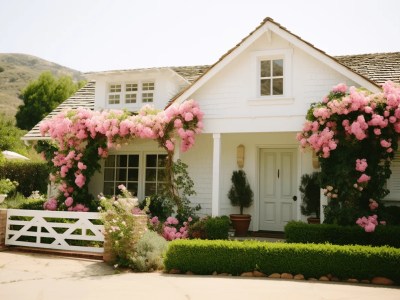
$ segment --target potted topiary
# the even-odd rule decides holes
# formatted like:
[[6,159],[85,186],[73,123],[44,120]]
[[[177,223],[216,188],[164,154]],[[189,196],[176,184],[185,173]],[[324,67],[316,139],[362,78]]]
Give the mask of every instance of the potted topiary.
[[302,175],[301,179],[301,183],[299,189],[301,193],[302,197],[301,212],[303,215],[308,216],[307,220],[309,224],[320,224],[320,189],[319,176],[319,172],[315,172],[311,174],[306,174]]
[[232,186],[228,193],[228,198],[230,199],[232,206],[240,206],[240,214],[231,214],[230,219],[235,230],[235,236],[246,236],[248,231],[249,226],[251,219],[251,215],[247,214],[243,214],[243,208],[251,206],[253,199],[253,192],[247,180],[245,172],[243,170],[239,170],[233,172],[231,179],[232,183]]
[[18,182],[14,181],[9,180],[11,179],[5,178],[7,179],[1,179],[0,182],[0,203],[2,203],[5,199],[6,198],[8,193],[15,191],[18,185]]

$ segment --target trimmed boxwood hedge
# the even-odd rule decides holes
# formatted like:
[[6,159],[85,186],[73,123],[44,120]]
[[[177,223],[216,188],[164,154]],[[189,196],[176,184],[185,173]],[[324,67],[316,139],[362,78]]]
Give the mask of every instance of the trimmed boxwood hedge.
[[17,181],[19,184],[16,191],[22,193],[26,197],[30,196],[33,191],[38,190],[42,194],[47,194],[47,186],[48,182],[49,170],[45,162],[19,161],[6,161],[1,163],[0,170],[0,178],[8,178],[13,181]]
[[176,269],[182,272],[192,271],[196,274],[211,274],[215,271],[219,273],[229,273],[233,275],[238,275],[244,272],[258,270],[266,274],[281,273],[303,274],[307,278],[313,277],[318,278],[324,275],[331,274],[341,279],[351,278],[364,279],[371,279],[377,276],[387,277],[400,284],[400,249],[385,246],[381,247],[359,246],[345,246],[325,244],[303,244],[271,243],[255,241],[246,241],[174,240],[169,245],[164,262],[166,270]]
[[371,233],[364,232],[364,229],[358,226],[343,226],[331,224],[307,224],[302,222],[290,221],[285,227],[285,234],[286,242],[291,243],[328,243],[340,245],[360,245],[383,246],[385,245],[400,248],[400,226],[377,226],[375,231]]

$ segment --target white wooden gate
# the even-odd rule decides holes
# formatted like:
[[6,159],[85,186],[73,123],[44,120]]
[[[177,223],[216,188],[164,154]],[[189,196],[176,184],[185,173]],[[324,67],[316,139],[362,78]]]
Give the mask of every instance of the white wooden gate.
[[86,212],[71,212],[49,211],[7,209],[7,224],[5,245],[25,246],[52,249],[72,251],[81,251],[99,253],[103,253],[103,248],[104,236],[102,232],[103,228],[99,221],[100,217],[100,213]]

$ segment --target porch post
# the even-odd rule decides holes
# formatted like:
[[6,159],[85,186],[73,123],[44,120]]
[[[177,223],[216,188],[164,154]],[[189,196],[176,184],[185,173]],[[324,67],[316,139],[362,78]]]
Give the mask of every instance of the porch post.
[[218,216],[220,213],[220,169],[221,147],[221,134],[219,133],[214,133],[213,136],[213,163],[212,186],[212,216]]
[[321,188],[320,193],[320,219],[321,225],[324,221],[324,208],[327,204],[328,206],[328,201],[327,197],[326,197]]

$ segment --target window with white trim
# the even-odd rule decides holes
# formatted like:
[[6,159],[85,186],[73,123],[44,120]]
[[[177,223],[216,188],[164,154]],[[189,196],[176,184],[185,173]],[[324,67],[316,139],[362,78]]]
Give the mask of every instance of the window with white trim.
[[146,196],[150,196],[161,192],[165,184],[165,161],[167,156],[164,154],[151,154],[130,154],[110,155],[106,158],[104,166],[104,180],[103,193],[108,196],[120,194],[119,193],[118,185],[122,184],[135,196],[143,198]]
[[260,95],[262,96],[283,95],[284,91],[284,68],[283,59],[273,59],[269,60],[260,60]]
[[108,85],[108,93],[107,97],[109,105],[120,104],[127,104],[146,103],[150,103],[154,101],[155,83],[152,81],[146,81],[144,82],[135,82],[117,83],[113,83]]
[[136,83],[127,83],[125,87],[125,103],[136,103],[137,97],[138,88],[138,84]]
[[153,102],[154,93],[154,82],[143,82],[142,85],[142,102],[145,103]]
[[110,104],[120,104],[121,97],[121,93],[122,89],[121,88],[121,84],[111,84],[109,85],[108,102]]

